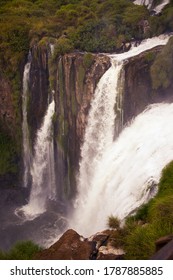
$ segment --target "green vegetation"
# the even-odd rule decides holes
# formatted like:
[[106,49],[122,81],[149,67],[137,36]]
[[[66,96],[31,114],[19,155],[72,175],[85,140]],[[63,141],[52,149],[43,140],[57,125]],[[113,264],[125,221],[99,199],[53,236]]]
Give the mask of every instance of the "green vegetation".
[[163,49],[157,56],[151,68],[151,73],[152,83],[153,89],[163,88],[167,88],[170,85],[173,78],[173,37],[171,37],[168,43]]
[[90,68],[93,62],[94,62],[94,58],[93,54],[89,53],[85,53],[83,58],[83,62],[84,66],[86,69]]
[[35,254],[41,251],[41,248],[37,245],[35,244],[31,241],[26,241],[24,242],[17,242],[15,246],[13,247],[7,252],[0,251],[0,260],[31,260],[33,259]]
[[162,34],[160,33],[168,32],[172,31],[173,27],[173,1],[171,0],[169,5],[166,6],[163,10],[161,14],[162,15],[150,17],[149,19],[149,23],[151,28],[150,29],[150,33],[152,36]]
[[[19,158],[21,150],[21,133],[22,135],[21,126],[21,108],[20,103],[21,99],[20,95],[21,87],[20,89],[21,84],[20,81],[19,72],[13,73],[11,72],[9,76],[11,83],[12,94],[11,96],[14,113],[15,123],[4,123],[1,118],[0,131],[0,175],[4,175],[8,173],[16,174],[18,172],[19,164]],[[11,129],[10,125],[14,127]]]
[[[51,59],[50,66],[50,85],[54,89],[55,79],[55,71],[54,66],[57,61],[59,56],[72,51],[85,51],[90,53],[84,54],[84,59],[80,74],[80,80],[83,81],[84,74],[93,62],[93,56],[90,52],[112,52],[121,49],[122,45],[132,39],[140,39],[167,31],[173,30],[173,0],[164,10],[161,16],[157,16],[151,17],[146,7],[135,5],[130,0],[109,0],[105,1],[101,0],[52,0],[48,1],[44,0],[7,0],[9,1],[0,0],[0,67],[1,75],[6,77],[11,83],[13,90],[13,94],[12,98],[15,111],[15,118],[18,126],[20,127],[21,119],[20,105],[21,77],[19,77],[19,72],[28,53],[29,48],[36,44],[43,48],[47,48],[49,43],[54,44],[54,53]],[[142,26],[143,20],[148,20],[150,24],[150,32],[144,33]],[[17,131],[17,139],[19,140],[21,136],[19,131]],[[73,111],[75,111],[75,106],[73,106]],[[165,81],[166,85],[169,82]]]
[[17,158],[16,147],[14,140],[4,132],[1,132],[4,130],[0,129],[0,167],[0,175],[3,175],[7,173],[16,173],[17,171],[16,156]]
[[115,217],[112,215],[108,218],[108,226],[113,229],[118,229],[120,227],[120,223],[119,219]]
[[[41,45],[47,39],[53,38],[55,42],[55,57],[59,55],[76,49],[89,52],[109,52],[114,51],[120,47],[122,43],[126,42],[132,39],[139,39],[173,29],[173,5],[172,1],[164,10],[160,17],[150,17],[148,10],[143,6],[134,5],[131,1],[125,0],[109,0],[105,1],[99,0],[52,0],[48,1],[44,0],[11,0],[8,1],[0,0],[0,67],[4,74],[9,75],[9,73],[14,72],[19,69],[20,62],[27,54],[30,46],[41,41]],[[144,34],[140,24],[144,20],[149,20],[151,28],[149,34]]]
[[[120,231],[116,231],[113,233],[114,245],[120,244],[126,252],[125,259],[148,259],[154,254],[155,250],[155,241],[159,238],[163,236],[168,235],[173,233],[173,206],[172,202],[173,198],[173,161],[164,168],[159,184],[159,190],[155,198],[151,199],[147,204],[142,206],[137,212],[136,215],[128,217],[124,226]],[[116,218],[110,216],[109,221],[116,221]]]
[[65,37],[61,37],[57,40],[56,41],[55,45],[54,56],[53,54],[54,59],[57,59],[59,56],[69,52],[73,50],[73,45],[71,41],[69,39]]
[[149,63],[153,63],[155,59],[156,55],[156,53],[151,51],[152,52],[148,51],[150,52],[146,52],[145,57],[146,62]]

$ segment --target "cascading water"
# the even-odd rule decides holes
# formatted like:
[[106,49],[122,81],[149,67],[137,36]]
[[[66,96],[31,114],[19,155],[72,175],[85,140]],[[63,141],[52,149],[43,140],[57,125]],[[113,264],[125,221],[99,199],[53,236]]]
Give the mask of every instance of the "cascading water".
[[159,14],[166,5],[169,4],[170,0],[165,0],[163,1],[158,5],[156,7],[155,6],[153,10],[157,13],[155,14]]
[[95,172],[95,168],[102,157],[105,149],[106,149],[112,144],[114,132],[115,130],[114,125],[116,116],[114,112],[115,101],[118,90],[118,80],[120,75],[120,71],[123,64],[112,61],[112,65],[106,73],[102,77],[97,87],[93,101],[91,105],[91,108],[88,120],[88,124],[85,136],[83,148],[81,154],[83,160],[80,165],[79,192],[83,189],[84,192],[90,186],[93,175]]
[[[162,170],[173,158],[173,134],[170,132],[173,131],[173,104],[159,104],[153,106],[138,116],[130,126],[124,129],[117,140],[105,152],[101,161],[96,165],[95,172],[89,187],[86,191],[85,201],[79,204],[72,221],[71,225],[81,234],[87,236],[105,228],[109,216],[114,215],[122,219],[154,195],[156,191],[156,187]],[[80,195],[79,200],[84,199]]]
[[[155,184],[151,179],[153,175],[158,180],[162,168],[173,158],[173,154],[165,151],[162,163],[157,165],[157,152],[159,157],[162,146],[166,145],[166,141],[168,130],[170,134],[170,123],[167,129],[165,128],[165,136],[162,132],[162,138],[157,147],[154,140],[153,145],[149,150],[150,145],[153,140],[153,137],[158,138],[161,130],[165,125],[165,116],[160,115],[162,111],[161,105],[152,109],[138,117],[142,119],[139,126],[138,118],[131,128],[126,128],[120,136],[118,140],[114,141],[115,137],[114,123],[116,123],[116,114],[114,109],[116,104],[117,97],[119,94],[119,84],[124,62],[128,58],[135,56],[147,50],[159,45],[165,45],[170,37],[166,36],[161,36],[143,41],[138,47],[135,47],[126,53],[111,55],[112,66],[102,77],[98,85],[92,102],[85,134],[83,146],[81,150],[81,158],[78,182],[78,195],[76,201],[76,208],[70,222],[70,226],[74,228],[80,233],[86,235],[94,233],[94,232],[105,228],[108,216],[112,214],[116,215],[122,219],[129,213],[148,199],[150,191],[149,187]],[[145,155],[141,154],[144,146]],[[163,115],[166,112],[163,107]],[[151,122],[151,129],[148,128]],[[171,150],[173,146],[170,140],[171,146]],[[160,116],[159,122],[157,123],[159,116]],[[152,154],[154,158],[152,162]],[[165,139],[165,144],[162,140]],[[155,127],[158,127],[158,131]]]
[[143,5],[147,6],[148,9],[152,9],[151,8],[153,4],[153,0],[135,0],[134,3],[135,4],[139,5]]
[[143,5],[147,6],[147,7],[150,11],[152,8],[153,12],[154,10],[156,14],[160,13],[165,6],[170,3],[170,0],[164,0],[160,1],[160,4],[157,4],[155,7],[153,3],[155,1],[151,0],[135,0],[134,3],[135,4],[139,5]]
[[27,104],[28,100],[29,82],[29,78],[31,63],[29,60],[25,66],[24,70],[23,79],[23,85],[22,104],[22,111],[23,119],[22,126],[23,144],[23,158],[24,172],[23,181],[24,187],[27,187],[30,174],[31,158],[30,144],[29,137],[29,132],[27,118]]
[[55,104],[54,99],[49,105],[41,127],[38,131],[36,137],[36,141],[34,147],[34,154],[30,171],[32,179],[32,186],[29,201],[29,203],[16,211],[19,213],[22,211],[27,219],[32,219],[45,211],[46,211],[46,204],[49,199],[55,199],[56,195],[55,175],[54,158],[53,131],[52,133],[52,119],[55,109]]

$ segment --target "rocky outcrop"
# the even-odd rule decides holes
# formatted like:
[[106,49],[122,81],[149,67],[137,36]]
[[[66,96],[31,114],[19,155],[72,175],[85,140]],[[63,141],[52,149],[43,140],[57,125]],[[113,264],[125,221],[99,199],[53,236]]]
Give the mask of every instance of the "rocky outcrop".
[[168,235],[170,236],[165,236],[158,239],[155,243],[156,247],[156,251],[157,251],[151,259],[154,260],[173,260],[173,235]]
[[158,89],[157,91],[153,90],[151,78],[150,73],[150,69],[156,55],[164,47],[156,47],[156,48],[129,59],[125,66],[125,82],[124,86],[123,105],[123,120],[125,124],[145,109],[147,105],[154,103],[163,102],[173,102],[173,90],[172,86],[166,89]]
[[158,241],[157,239],[155,243],[156,247],[156,252],[160,250],[161,249],[172,240],[173,240],[173,235],[166,235],[168,236],[164,236],[158,239]]
[[49,248],[44,250],[36,255],[34,259],[61,260],[95,260],[93,259],[102,260],[108,260],[123,259],[124,252],[121,248],[115,249],[110,243],[111,231],[107,230],[107,231],[101,233],[97,233],[97,234],[87,239],[80,235],[72,229],[68,229],[62,236],[58,241]]
[[36,259],[63,260],[81,260],[92,259],[92,255],[94,250],[95,250],[95,243],[90,241],[86,240],[76,232],[74,230],[70,229],[70,230],[66,231],[60,239],[53,245],[50,248],[43,251],[36,256]]

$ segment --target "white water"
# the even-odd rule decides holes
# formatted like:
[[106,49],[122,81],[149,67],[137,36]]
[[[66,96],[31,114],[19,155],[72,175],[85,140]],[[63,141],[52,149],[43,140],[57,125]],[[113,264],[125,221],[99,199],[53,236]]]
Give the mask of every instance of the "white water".
[[140,5],[144,5],[147,6],[148,10],[149,9],[152,7],[153,1],[154,0],[137,0],[133,2],[135,3],[134,4]]
[[56,195],[55,178],[54,155],[54,150],[52,130],[52,119],[55,109],[55,104],[53,100],[49,105],[41,127],[37,132],[36,141],[34,147],[34,155],[30,172],[32,177],[32,186],[29,201],[29,203],[21,208],[17,213],[23,212],[27,219],[32,219],[42,213],[46,211],[46,204],[49,199],[54,199]]
[[147,8],[150,10],[152,7],[152,10],[156,12],[156,14],[160,13],[164,7],[168,4],[169,4],[170,0],[162,0],[161,3],[154,7],[153,6],[153,0],[138,0],[134,1],[134,4],[140,5],[144,5],[148,7]]
[[137,116],[133,123],[128,127],[124,129],[120,136],[105,153],[102,159],[97,166],[90,187],[86,193],[85,203],[78,205],[72,225],[79,233],[87,236],[106,228],[107,219],[110,215],[114,215],[122,219],[128,215],[132,211],[148,200],[155,192],[154,186],[159,180],[161,172],[165,165],[169,163],[173,158],[173,126],[173,104],[160,104],[149,107],[150,109]]
[[[117,142],[114,142],[115,134],[114,127],[116,121],[115,107],[118,94],[119,85],[121,76],[121,72],[123,68],[124,61],[129,58],[137,55],[147,50],[159,45],[165,45],[170,37],[166,36],[158,37],[146,40],[140,45],[123,54],[110,55],[112,61],[112,65],[103,76],[99,82],[92,102],[85,134],[83,146],[81,150],[81,158],[78,182],[78,194],[74,214],[71,220],[70,225],[80,233],[86,235],[91,234],[98,230],[105,228],[107,217],[112,214],[117,214],[121,219],[125,216],[148,198],[147,194],[142,196],[142,192],[149,186],[143,182],[148,182],[151,176],[155,176],[155,170],[151,162],[151,174],[139,169],[140,165],[133,168],[135,159],[136,148],[142,144],[142,142],[135,142],[135,136],[138,130],[134,129],[133,132],[126,135],[124,141],[121,135]],[[151,155],[146,153],[146,158],[141,159],[142,167]],[[138,198],[138,191],[135,187],[135,183],[137,188],[142,188]],[[130,141],[133,134],[134,143]],[[144,139],[143,132],[141,132],[142,135],[140,139]],[[138,168],[141,174],[134,170]],[[115,212],[116,207],[120,212]],[[129,145],[133,145],[134,151]],[[123,202],[127,206],[123,208]],[[132,166],[129,164],[132,160]],[[131,183],[130,179],[133,174]],[[141,183],[136,183],[141,180]],[[133,193],[131,200],[131,193]]]
[[80,165],[79,192],[81,192],[81,188],[85,192],[88,188],[95,173],[95,168],[102,157],[104,150],[108,148],[112,143],[114,135],[114,126],[116,115],[115,117],[114,109],[115,101],[118,90],[118,80],[120,76],[120,72],[122,67],[122,63],[117,64],[113,61],[111,66],[108,71],[104,74],[100,80],[96,90],[94,98],[92,102],[88,120],[88,123],[84,139],[84,144],[81,153],[82,159],[83,159]]
[[154,8],[154,10],[156,13],[157,14],[161,12],[164,7],[168,4],[169,4],[170,0],[165,0],[163,1],[162,2],[162,3],[158,5]]
[[27,110],[28,94],[29,86],[28,88],[29,82],[29,77],[31,64],[29,61],[25,66],[24,70],[23,79],[23,85],[22,104],[22,111],[23,119],[22,126],[23,144],[23,158],[24,170],[23,181],[24,187],[27,187],[30,174],[31,158],[32,158],[30,148],[28,123],[27,120]]
[[119,54],[110,55],[111,57],[116,59],[118,61],[125,61],[125,60],[138,55],[143,52],[151,49],[158,46],[165,45],[166,45],[170,37],[170,35],[164,35],[164,34],[157,37],[153,37],[142,41],[141,44],[136,47],[134,47],[127,52]]

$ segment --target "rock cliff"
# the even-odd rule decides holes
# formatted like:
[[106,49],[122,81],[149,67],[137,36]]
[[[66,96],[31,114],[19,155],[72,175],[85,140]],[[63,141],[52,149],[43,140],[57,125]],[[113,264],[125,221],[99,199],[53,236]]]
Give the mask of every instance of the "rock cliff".
[[[64,186],[65,194],[70,197],[74,192],[76,184],[75,181],[76,170],[78,170],[79,159],[80,155],[80,148],[83,141],[84,132],[87,121],[87,117],[92,97],[97,84],[99,80],[104,73],[110,66],[110,61],[108,57],[104,55],[95,55],[84,53],[72,53],[59,58],[57,62],[57,68],[55,86],[56,118],[55,125],[55,140],[57,148],[57,160],[58,164],[64,165],[64,177],[62,174],[61,178],[66,178],[64,182],[60,184]],[[60,164],[60,157],[64,160]]]
[[116,248],[112,246],[112,239],[113,231],[109,230],[103,231],[105,232],[100,232],[94,235],[89,238],[85,238],[73,230],[69,229],[64,233],[58,241],[49,248],[42,251],[35,256],[35,259],[46,260],[46,259],[53,260],[111,260],[118,260],[123,259],[124,255],[124,251],[120,248]]
[[[54,128],[55,161],[59,195],[60,199],[72,197],[76,188],[76,184],[75,180],[80,158],[80,148],[82,143],[92,96],[93,96],[97,83],[106,70],[110,67],[110,58],[102,54],[80,53],[72,53],[50,60],[50,47],[36,46],[36,45],[31,48],[31,67],[29,81],[28,116],[28,121],[32,143],[34,143],[36,130],[40,127],[44,115],[47,108],[49,93],[54,92],[56,107],[55,114],[53,118]],[[156,102],[169,101],[173,101],[172,86],[166,89],[153,90],[150,74],[150,69],[156,55],[160,51],[162,47],[158,47],[130,59],[126,63],[124,69],[124,74],[125,78],[123,94],[123,123],[124,125],[143,110],[148,104]],[[5,129],[10,133],[15,131],[16,125],[16,110],[13,96],[13,90],[10,82],[0,76],[1,83],[0,84],[0,120],[1,128]],[[21,95],[19,107],[19,111],[22,117],[22,85],[20,91]]]
[[163,47],[157,47],[151,50],[150,50],[130,59],[126,63],[124,70],[125,72],[125,80],[123,96],[123,123],[125,124],[145,109],[147,105],[154,103],[165,102],[173,102],[173,85],[170,86],[166,89],[160,88],[157,90],[153,90],[152,86],[152,82],[150,73],[150,69],[153,62],[158,52],[160,52]]
[[29,88],[28,111],[28,124],[30,128],[30,135],[33,142],[34,140],[36,131],[40,126],[47,108],[48,97],[49,87],[49,79],[48,56],[48,50],[44,48],[43,48],[36,45],[32,47],[31,52],[31,66],[29,82]]

